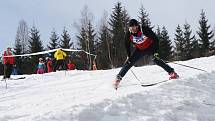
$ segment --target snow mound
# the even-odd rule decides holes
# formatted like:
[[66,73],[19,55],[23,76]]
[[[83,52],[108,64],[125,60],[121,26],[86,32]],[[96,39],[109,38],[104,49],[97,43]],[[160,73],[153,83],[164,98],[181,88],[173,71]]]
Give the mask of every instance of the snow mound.
[[[215,112],[215,63],[215,56],[210,57],[200,58],[182,62],[176,62],[183,64],[203,69],[208,72],[205,72],[169,63],[175,70],[179,74],[180,78],[175,80],[170,80],[151,87],[142,87],[131,72],[129,71],[122,81],[118,90],[114,90],[111,84],[116,75],[119,71],[119,69],[91,71],[62,71],[39,75],[23,75],[27,78],[18,80],[7,80],[8,89],[5,89],[5,82],[0,82],[0,121],[215,121],[214,111]],[[141,79],[143,83],[157,83],[168,79],[168,74],[158,66],[152,65],[153,66],[133,67],[130,69]],[[21,76],[13,76],[13,78],[17,78]]]

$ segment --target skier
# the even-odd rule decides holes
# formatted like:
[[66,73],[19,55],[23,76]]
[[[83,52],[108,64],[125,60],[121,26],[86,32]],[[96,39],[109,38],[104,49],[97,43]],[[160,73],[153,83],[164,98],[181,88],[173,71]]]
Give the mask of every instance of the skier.
[[[7,79],[9,79],[11,75],[13,66],[15,62],[15,60],[13,56],[13,54],[10,47],[8,47],[6,51],[4,51],[3,59],[4,67],[4,75],[3,79],[9,78]],[[6,56],[11,56],[9,57],[4,57]]]
[[65,61],[65,59],[67,55],[62,49],[58,49],[55,53],[54,56],[56,60],[56,63],[54,69],[55,72],[58,68],[59,70],[59,67],[63,68],[65,71],[67,69]]
[[[170,76],[169,78],[171,79],[175,79],[179,77],[173,68],[172,68],[158,57],[158,52],[157,54],[159,43],[158,45],[159,41],[156,35],[149,27],[145,26],[140,27],[140,26],[137,20],[136,19],[132,19],[129,21],[129,25],[128,30],[125,37],[125,45],[127,53],[127,58],[124,65],[123,66],[120,71],[117,75],[115,80],[113,81],[113,85],[115,89],[117,89],[119,85],[120,82],[130,68],[140,59],[144,56],[147,55],[153,55],[153,59],[152,57],[153,62],[164,69]],[[132,55],[131,54],[130,49],[130,45],[133,44],[135,48],[135,49]]]

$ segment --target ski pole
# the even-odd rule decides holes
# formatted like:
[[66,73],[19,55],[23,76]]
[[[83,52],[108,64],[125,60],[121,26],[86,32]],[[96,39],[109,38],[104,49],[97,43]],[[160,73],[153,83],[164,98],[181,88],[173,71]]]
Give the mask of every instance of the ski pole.
[[6,90],[7,88],[7,82],[5,78]]
[[132,73],[136,79],[137,80],[138,80],[141,85],[142,83],[142,82],[133,71],[134,70],[130,69]]
[[5,87],[7,90],[7,83],[6,79],[2,79],[4,80],[0,80],[5,82]]
[[[136,81],[137,79],[139,83],[142,84],[142,82],[133,71],[131,67],[130,69],[132,73],[136,79]],[[129,58],[127,58],[124,63],[125,64],[128,60],[128,63],[130,63],[129,60]]]
[[4,80],[5,84],[5,88],[7,89],[7,83],[6,79],[7,78],[1,80],[2,83]]
[[194,69],[199,70],[204,72],[208,72],[207,71],[202,69],[190,66],[182,64],[179,63],[166,61],[167,63],[171,63],[182,66]]

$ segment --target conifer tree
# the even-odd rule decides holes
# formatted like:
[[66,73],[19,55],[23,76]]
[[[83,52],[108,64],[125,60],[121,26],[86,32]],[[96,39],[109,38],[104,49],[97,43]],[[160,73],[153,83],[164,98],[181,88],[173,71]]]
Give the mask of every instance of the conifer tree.
[[113,62],[114,67],[117,67],[122,66],[123,62],[124,63],[126,56],[126,51],[124,45],[125,30],[124,32],[125,25],[122,23],[127,23],[125,22],[124,22],[125,14],[123,14],[122,6],[120,2],[117,2],[114,8],[113,9],[113,13],[112,11],[111,18],[109,20],[110,30],[112,38],[110,43],[111,51],[111,55]]
[[212,46],[211,43],[212,43],[211,40],[213,38],[214,34],[212,30],[211,31],[209,30],[211,26],[209,25],[208,24],[208,19],[207,21],[206,16],[204,10],[202,10],[200,16],[199,24],[200,26],[198,31],[197,32],[197,33],[199,37],[200,54],[200,56],[208,56],[212,54],[211,52],[210,54],[211,46]]
[[68,32],[64,26],[63,32],[61,36],[62,38],[60,40],[60,47],[66,49],[70,49],[72,47],[73,43],[72,41],[71,43],[71,39],[69,34],[68,33]]
[[[77,47],[77,49],[86,51],[87,53],[87,45],[86,41],[87,39],[87,35],[86,31],[84,27],[82,27],[80,33],[79,31],[79,35],[76,36],[77,40],[78,49]],[[76,64],[77,68],[78,68],[82,70],[87,67],[85,66],[88,65],[89,60],[87,56],[83,53],[81,53],[80,56],[81,60],[80,58],[79,61],[78,60]]]
[[160,49],[160,42],[162,37],[161,36],[161,30],[158,24],[157,27],[157,28],[155,33],[159,41],[158,50],[158,54],[160,54],[159,50],[160,51],[159,47]]
[[80,32],[79,35],[76,36],[76,37],[78,41],[77,45],[78,43],[78,49],[87,51],[86,46],[87,46],[86,43],[87,38],[86,29],[85,31],[84,27],[82,27]]
[[159,26],[157,26],[156,33],[157,36],[160,41],[161,38],[161,30]]
[[178,60],[185,60],[185,56],[184,58],[185,52],[185,40],[183,36],[184,33],[183,32],[179,24],[176,29],[175,38],[174,37],[176,47],[175,48],[175,59]]
[[159,49],[159,55],[161,59],[166,60],[171,60],[172,58],[173,51],[172,50],[173,46],[172,48],[172,44],[168,34],[168,32],[165,27],[163,27],[161,32],[160,35],[159,39],[160,37],[159,46],[160,44]]
[[195,44],[197,43],[193,43],[194,41],[194,34],[192,37],[192,31],[189,24],[186,22],[183,27],[184,31],[183,31],[179,25],[178,26],[176,30],[175,38],[176,50],[175,54],[176,58],[176,60],[182,60],[182,61],[191,59],[193,58],[192,56],[193,44],[197,45]]
[[149,15],[146,10],[143,6],[142,4],[140,8],[139,15],[140,15],[139,18],[141,20],[141,24],[144,26],[148,26],[150,28],[154,28],[151,26],[151,22],[149,18]]
[[53,31],[51,33],[50,41],[48,46],[46,47],[51,50],[53,49],[57,49],[59,47],[58,40],[59,39],[58,35],[57,35],[55,30],[53,28]]
[[184,33],[183,31],[184,35],[185,47],[184,46],[185,54],[184,53],[185,60],[188,60],[193,58],[191,53],[192,49],[192,42],[194,39],[194,35],[192,35],[192,31],[189,24],[186,22],[184,25]]
[[[33,53],[40,52],[44,50],[43,48],[42,41],[41,42],[39,32],[35,26],[33,26],[30,31],[30,35],[29,46],[29,53]],[[29,69],[29,72],[34,73],[36,71],[36,67],[38,63],[38,58],[43,56],[41,55],[37,55],[35,56],[31,56],[30,60],[29,60],[32,66],[29,67],[30,71]]]
[[29,48],[29,52],[32,53],[43,51],[43,47],[42,42],[40,39],[39,31],[37,30],[35,26],[34,25],[31,29],[30,34],[30,38],[29,42],[30,44]]
[[198,41],[195,37],[194,35],[194,38],[192,42],[191,43],[192,46],[191,51],[192,58],[199,58],[200,56],[200,47]]
[[[19,55],[22,54],[22,48],[21,39],[20,41],[19,37],[16,36],[15,42],[14,53],[15,55]],[[15,60],[16,67],[18,70],[22,70],[22,67],[24,63],[23,62],[24,60],[20,57],[16,57]]]
[[125,8],[122,10],[123,18],[122,16],[123,22],[124,32],[126,33],[128,29],[128,25],[130,18],[126,9]]
[[[139,14],[138,18],[140,19],[141,27],[144,26],[146,26],[152,29],[154,27],[151,26],[151,22],[149,18],[149,15],[146,10],[143,6],[142,4],[139,11]],[[140,66],[148,64],[150,64],[152,56],[149,56],[148,55],[144,56],[144,57],[139,60],[141,61],[139,61],[134,65],[136,66]]]
[[109,31],[107,27],[108,26],[105,26],[101,27],[101,29],[99,35],[99,40],[100,40],[99,42],[97,54],[97,56],[98,54],[97,59],[99,63],[98,62],[98,67],[102,69],[106,69],[111,68],[111,61],[109,55],[110,57],[109,50],[110,52],[109,48],[110,50],[109,40],[111,39]]
[[[210,50],[212,55],[215,55],[215,38],[213,38],[210,46]],[[215,34],[215,31],[214,32]]]
[[21,54],[22,54],[22,49],[21,40],[20,39],[16,37],[15,42],[15,46],[14,51],[15,49],[14,54],[18,55]]
[[97,67],[101,69],[108,69],[113,67],[112,61],[110,55],[111,57],[110,52],[110,43],[111,37],[110,32],[108,28],[107,17],[107,12],[104,12],[104,15],[101,20],[101,23],[98,36],[99,41],[97,45]]

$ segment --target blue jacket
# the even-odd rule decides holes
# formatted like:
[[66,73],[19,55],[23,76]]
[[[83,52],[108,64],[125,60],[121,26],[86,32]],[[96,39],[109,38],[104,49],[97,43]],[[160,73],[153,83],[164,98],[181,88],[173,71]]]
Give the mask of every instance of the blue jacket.
[[37,67],[37,69],[45,69],[45,64],[43,63],[39,63]]

